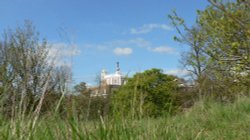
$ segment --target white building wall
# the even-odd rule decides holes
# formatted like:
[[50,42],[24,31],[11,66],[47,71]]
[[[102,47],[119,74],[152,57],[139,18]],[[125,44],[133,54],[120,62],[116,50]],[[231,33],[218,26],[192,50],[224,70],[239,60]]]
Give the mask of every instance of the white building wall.
[[116,72],[113,74],[106,74],[108,73],[104,70],[102,70],[101,75],[101,79],[102,83],[106,83],[108,85],[122,85],[123,83],[124,78],[120,71],[119,62],[117,62]]
[[107,75],[105,76],[104,76],[102,81],[103,81],[108,85],[122,85],[122,81],[123,77],[122,75]]

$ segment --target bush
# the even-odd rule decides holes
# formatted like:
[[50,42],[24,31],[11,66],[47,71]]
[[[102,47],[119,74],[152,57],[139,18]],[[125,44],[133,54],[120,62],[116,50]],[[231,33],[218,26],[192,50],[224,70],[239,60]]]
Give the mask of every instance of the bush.
[[127,83],[114,93],[112,100],[112,109],[115,114],[119,114],[125,116],[131,115],[133,117],[146,117],[144,116],[155,117],[160,116],[164,114],[170,114],[175,111],[174,100],[173,96],[178,90],[178,86],[176,77],[169,75],[164,74],[161,70],[157,69],[151,69],[144,72],[135,74],[132,78],[127,78]]

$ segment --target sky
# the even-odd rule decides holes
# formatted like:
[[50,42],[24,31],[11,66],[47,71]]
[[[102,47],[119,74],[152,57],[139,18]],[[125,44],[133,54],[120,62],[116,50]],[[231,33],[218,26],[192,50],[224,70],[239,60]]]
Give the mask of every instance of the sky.
[[39,33],[41,38],[46,38],[53,48],[50,53],[61,54],[57,61],[57,65],[72,65],[74,83],[86,82],[90,85],[94,85],[98,74],[103,68],[112,74],[115,70],[116,64],[119,60],[121,69],[124,75],[129,75],[149,69],[154,68],[162,69],[165,73],[172,74],[179,76],[183,76],[186,72],[182,67],[180,63],[180,54],[187,50],[187,47],[173,40],[173,36],[178,35],[167,16],[174,10],[184,19],[189,26],[193,25],[196,17],[196,10],[203,10],[209,3],[205,0],[200,1],[194,0],[0,0],[0,30],[1,34],[6,29],[15,27],[23,24],[25,20],[31,20]]

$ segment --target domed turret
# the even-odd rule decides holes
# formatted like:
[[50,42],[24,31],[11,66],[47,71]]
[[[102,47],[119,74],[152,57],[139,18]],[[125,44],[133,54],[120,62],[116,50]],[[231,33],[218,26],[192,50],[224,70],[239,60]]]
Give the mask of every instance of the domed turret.
[[101,72],[101,80],[104,80],[106,75],[107,75],[107,73],[105,69],[104,68]]

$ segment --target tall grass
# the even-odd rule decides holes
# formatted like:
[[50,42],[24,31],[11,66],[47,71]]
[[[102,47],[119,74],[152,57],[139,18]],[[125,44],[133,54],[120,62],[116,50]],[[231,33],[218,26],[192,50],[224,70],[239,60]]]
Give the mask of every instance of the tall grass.
[[75,140],[79,139],[94,140],[98,139],[105,140],[146,140],[144,139],[152,140],[181,139],[179,140],[208,139],[250,139],[250,99],[241,97],[233,103],[224,104],[213,101],[205,100],[198,102],[191,108],[183,113],[178,114],[174,116],[162,117],[158,118],[128,119],[122,118],[118,116],[105,120],[101,116],[99,120],[93,121],[80,121],[75,118],[65,120],[56,115],[44,116],[38,119],[35,126],[33,127],[34,120],[33,116],[27,116],[23,119],[16,118],[8,119],[0,118],[0,139],[18,140],[19,139],[28,139],[55,140],[53,139],[64,140],[72,139]]

